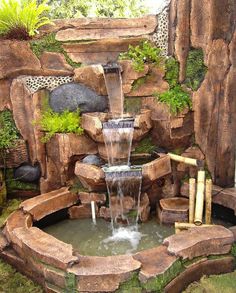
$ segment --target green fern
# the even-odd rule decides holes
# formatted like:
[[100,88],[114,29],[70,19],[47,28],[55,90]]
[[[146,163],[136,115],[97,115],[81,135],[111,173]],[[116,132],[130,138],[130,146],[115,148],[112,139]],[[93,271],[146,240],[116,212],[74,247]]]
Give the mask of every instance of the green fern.
[[37,30],[42,26],[52,22],[44,15],[51,9],[46,4],[47,0],[43,1],[43,3],[38,5],[36,0],[2,0],[0,4],[0,34],[6,36],[10,38],[25,39],[29,38],[33,36],[38,32]]
[[144,41],[139,44],[140,45],[133,47],[135,46],[130,45],[128,51],[120,54],[119,58],[122,60],[131,60],[134,70],[138,72],[142,72],[144,70],[145,64],[153,64],[156,66],[162,66],[164,63],[164,59],[161,54],[161,49],[154,46],[148,41]]

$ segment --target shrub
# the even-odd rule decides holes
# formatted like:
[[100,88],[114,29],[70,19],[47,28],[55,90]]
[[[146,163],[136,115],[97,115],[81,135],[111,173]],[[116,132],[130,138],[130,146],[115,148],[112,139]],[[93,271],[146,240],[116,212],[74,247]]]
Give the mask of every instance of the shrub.
[[190,51],[187,60],[186,73],[186,77],[185,84],[194,91],[196,91],[199,87],[201,83],[204,79],[205,73],[206,75],[207,68],[204,64],[204,55],[202,49],[194,49]]
[[83,130],[81,127],[81,121],[80,112],[79,108],[76,112],[70,112],[69,110],[65,110],[65,111],[61,113],[57,113],[52,110],[48,105],[44,105],[44,109],[42,115],[42,117],[39,123],[43,131],[47,132],[46,133],[42,140],[43,142],[47,142],[55,133],[75,133],[79,135],[83,134]]
[[192,102],[190,98],[190,95],[183,90],[180,85],[179,85],[161,94],[154,93],[154,96],[157,97],[159,102],[162,102],[168,105],[170,109],[171,112],[175,115],[179,112],[181,112],[184,108],[189,107],[191,110],[192,106]]
[[14,122],[12,115],[12,114],[9,110],[5,110],[5,111],[0,112],[0,151],[3,151],[10,148],[14,146],[16,141],[19,137],[19,134]]
[[168,83],[170,87],[171,88],[172,88],[178,85],[179,71],[179,64],[177,60],[173,57],[170,57],[166,60],[165,65],[165,71],[166,71],[165,75],[165,79]]
[[133,47],[135,46],[130,45],[128,51],[120,54],[119,58],[122,60],[131,60],[133,65],[134,70],[140,72],[144,70],[145,63],[149,64],[153,64],[156,66],[162,66],[164,63],[164,59],[162,55],[161,54],[161,49],[154,46],[148,41],[144,41],[139,44],[140,45]]
[[39,27],[52,22],[44,14],[49,11],[49,6],[46,5],[47,0],[43,1],[43,3],[38,5],[36,0],[2,0],[0,4],[0,34],[5,36],[9,38],[22,39],[28,39],[35,35]]

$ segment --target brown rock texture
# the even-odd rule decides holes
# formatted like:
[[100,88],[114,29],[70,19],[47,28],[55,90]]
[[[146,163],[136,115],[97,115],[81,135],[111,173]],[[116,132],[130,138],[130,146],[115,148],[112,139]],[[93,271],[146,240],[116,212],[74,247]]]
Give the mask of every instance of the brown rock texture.
[[100,205],[105,204],[106,200],[106,194],[104,193],[96,193],[90,192],[92,193],[84,192],[80,191],[78,195],[80,200],[81,204],[90,204],[92,200],[93,201]]
[[35,227],[27,229],[23,228],[18,228],[13,231],[14,236],[20,240],[22,244],[22,249],[25,254],[28,257],[39,259],[44,262],[57,268],[64,270],[66,270],[69,266],[78,261],[77,257],[73,256],[73,250],[71,245],[58,240],[52,236],[46,233]]
[[218,193],[217,195],[213,196],[213,203],[224,206],[225,207],[229,208],[233,210],[235,215],[236,215],[236,188],[227,188]]
[[176,222],[188,222],[188,220],[189,200],[184,198],[179,198],[175,197],[173,198],[169,198],[161,199],[158,206],[157,211],[158,217],[161,223],[173,224]]
[[78,288],[79,292],[113,292],[118,289],[119,285],[127,280],[131,277],[131,273],[139,269],[142,264],[129,255],[119,255],[117,256],[99,257],[81,256],[79,264],[75,265],[70,269],[68,269],[68,272],[75,274],[78,280]]
[[10,92],[11,81],[7,79],[0,79],[0,111],[3,111],[5,109],[11,109]]
[[75,175],[79,178],[81,182],[84,187],[89,189],[89,191],[104,191],[106,190],[105,177],[104,172],[101,168],[94,165],[86,164],[78,162],[76,162],[75,169]]
[[55,75],[53,76],[62,75],[71,75],[73,72],[73,67],[69,65],[66,61],[65,57],[62,53],[50,52],[43,52],[41,56],[40,55],[40,60],[43,72],[44,72],[43,75]]
[[232,232],[224,227],[215,225],[211,227],[195,227],[177,234],[168,237],[164,240],[163,244],[167,246],[168,252],[184,259],[192,259],[199,256],[205,256],[217,254],[226,254],[229,252],[234,241],[234,237]]
[[[234,183],[235,153],[236,137],[235,139],[236,125],[236,101],[235,97],[236,89],[235,79],[236,75],[236,64],[235,60],[236,52],[236,38],[235,27],[236,5],[235,0],[205,0],[201,1],[195,0],[181,0],[172,2],[170,15],[171,25],[171,44],[172,52],[174,47],[177,58],[180,63],[180,79],[182,82],[185,78],[186,59],[190,47],[195,48],[202,48],[204,53],[204,63],[209,68],[204,80],[197,91],[193,93],[194,126],[196,142],[200,147],[206,157],[207,164],[213,178],[214,183],[223,187],[232,187]],[[174,28],[176,29],[176,35],[175,37]]]
[[54,135],[46,145],[47,161],[47,166],[46,164],[47,172],[45,177],[41,179],[41,183],[40,188],[43,193],[65,186],[68,180],[74,177],[74,169],[75,163],[78,159],[87,154],[97,154],[97,146],[90,138],[85,135],[78,135],[71,133],[65,134],[59,133]]
[[154,31],[157,26],[157,19],[155,15],[150,15],[135,19],[137,20],[133,21],[133,19],[128,19],[96,18],[92,18],[80,19],[76,21],[70,21],[70,28],[63,28],[57,32],[56,36],[56,40],[65,42],[66,41],[101,39],[113,38],[115,35],[117,38],[122,37],[140,36],[149,34],[154,32]]
[[72,193],[68,190],[69,189],[65,187],[58,190],[55,190],[48,193],[46,193],[25,201],[20,205],[24,212],[31,214],[34,220],[37,221],[52,213],[67,207],[69,207],[78,202],[78,195]]
[[85,66],[78,68],[77,67],[74,71],[74,81],[85,85],[94,90],[97,94],[102,95],[107,95],[107,91],[106,89],[105,82],[103,74],[103,68],[99,65],[91,65],[89,66]]
[[39,61],[32,51],[31,51],[29,43],[22,41],[14,41],[7,40],[1,41],[0,52],[0,79],[14,77],[25,74],[31,75],[32,74],[37,74],[41,70],[41,66]]
[[177,259],[175,256],[169,254],[166,247],[162,245],[162,246],[157,247],[143,251],[139,252],[138,253],[134,255],[134,258],[142,263],[141,269],[139,274],[139,278],[141,282],[145,282],[162,274],[172,266]]
[[153,128],[151,133],[153,141],[155,144],[169,150],[189,146],[192,134],[193,134],[193,113],[187,109],[184,110],[176,116],[171,115],[170,111],[167,105],[163,103],[158,102],[157,98],[151,97],[147,97],[142,100],[142,106],[147,108],[151,110],[151,117]]
[[62,46],[72,61],[87,64],[105,64],[109,62],[113,62],[117,60],[120,53],[128,50],[129,45],[136,46],[145,38],[130,38],[124,39],[112,38],[94,41],[89,41],[78,43],[66,43]]
[[223,274],[228,273],[233,271],[233,267],[234,259],[232,256],[226,256],[224,257],[219,259],[211,260],[206,260],[208,259],[203,260],[198,263],[196,263],[189,267],[183,272],[169,283],[165,288],[164,292],[167,293],[181,293],[192,282],[200,280],[201,277],[205,275],[210,275]]
[[[68,211],[70,219],[78,219],[91,218],[92,216],[91,205],[89,204],[84,204],[77,206],[73,206],[68,209]],[[96,214],[98,213],[98,208],[95,204]]]

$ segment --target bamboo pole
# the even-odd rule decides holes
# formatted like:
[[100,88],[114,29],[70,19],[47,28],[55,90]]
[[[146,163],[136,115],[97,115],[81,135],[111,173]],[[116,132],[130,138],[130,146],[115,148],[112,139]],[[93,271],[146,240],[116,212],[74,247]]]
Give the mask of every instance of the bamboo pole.
[[189,223],[194,223],[194,217],[195,203],[196,187],[196,182],[195,178],[190,178],[189,181]]
[[206,201],[205,199],[206,204],[205,209],[205,220],[206,224],[211,224],[211,220],[212,206],[212,181],[211,179],[207,179],[206,182],[206,191],[205,196],[206,194]]
[[194,224],[199,225],[203,224],[202,223],[203,212],[204,204],[204,196],[205,178],[205,171],[198,171],[197,183],[197,187],[196,200],[195,213]]
[[197,227],[209,227],[214,225],[207,224],[203,224],[199,226],[198,226],[193,223],[189,223],[175,222],[175,232],[177,233],[183,230],[186,230],[190,228]]
[[172,160],[179,162],[182,162],[189,165],[197,166],[199,165],[199,161],[196,159],[180,156],[172,153],[168,153],[168,154]]

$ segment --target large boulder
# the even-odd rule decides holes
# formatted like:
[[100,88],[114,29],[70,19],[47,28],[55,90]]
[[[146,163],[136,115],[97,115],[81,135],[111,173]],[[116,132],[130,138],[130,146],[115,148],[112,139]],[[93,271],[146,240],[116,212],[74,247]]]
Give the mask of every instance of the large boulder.
[[51,92],[49,101],[52,109],[56,112],[60,113],[65,110],[74,111],[80,108],[81,113],[90,112],[102,112],[106,110],[108,106],[108,99],[104,96],[100,96],[95,92],[89,88],[82,84],[76,83],[68,83],[60,86]]
[[41,175],[40,166],[38,165],[32,166],[28,164],[26,164],[17,168],[14,173],[14,178],[20,181],[25,182],[33,182],[39,179]]

